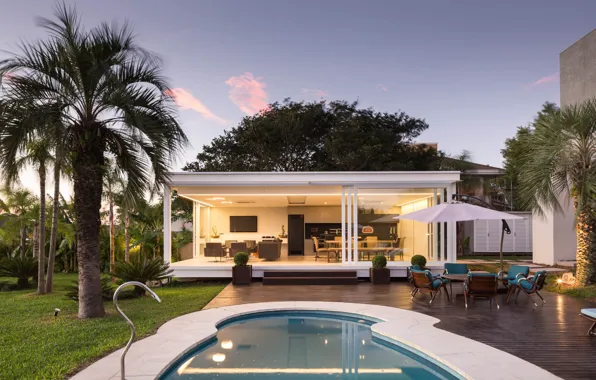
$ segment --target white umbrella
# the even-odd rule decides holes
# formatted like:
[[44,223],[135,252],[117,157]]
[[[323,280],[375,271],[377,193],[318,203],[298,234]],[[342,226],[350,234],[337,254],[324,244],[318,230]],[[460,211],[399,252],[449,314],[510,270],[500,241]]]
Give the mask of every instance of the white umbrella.
[[504,233],[510,234],[511,232],[504,219],[524,219],[523,217],[465,203],[454,201],[449,202],[416,211],[393,218],[395,219],[404,219],[427,223],[444,222],[454,222],[480,220],[496,220],[500,219],[504,222],[501,236],[500,249],[501,269],[503,269],[503,263],[502,252]]

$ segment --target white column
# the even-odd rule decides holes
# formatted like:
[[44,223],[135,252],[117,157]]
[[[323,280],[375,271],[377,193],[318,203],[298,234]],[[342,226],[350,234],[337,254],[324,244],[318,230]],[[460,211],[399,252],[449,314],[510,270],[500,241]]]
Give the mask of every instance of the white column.
[[199,222],[200,218],[201,217],[197,218],[197,202],[193,201],[192,206],[193,213],[192,228],[192,234],[193,254],[193,258],[197,258],[196,257],[198,251],[197,246],[197,228],[199,228]]
[[[446,247],[446,234],[445,223],[439,223],[440,239],[441,244],[439,245],[441,246],[438,261],[444,261],[446,257],[447,248]],[[445,203],[445,189],[443,188],[439,188],[439,195],[440,203]]]
[[352,203],[351,205],[352,197],[352,188],[348,187],[347,190],[347,229],[346,227],[347,233],[347,240],[348,238],[347,245],[347,262],[350,263],[352,262],[352,239],[353,241],[351,225],[352,217],[351,219],[352,213]]
[[346,253],[346,201],[345,196],[346,196],[344,187],[342,187],[341,202],[341,224],[342,222],[341,229],[341,250],[342,264],[345,264],[347,258]]
[[[432,226],[432,252],[433,260],[438,260],[439,253],[438,250],[438,223],[433,223]],[[438,205],[438,193],[436,188],[434,188],[433,191],[433,195],[431,207],[434,206]]]
[[211,220],[210,216],[211,212],[211,207],[208,207],[207,210],[207,218],[206,225],[207,223],[206,230],[206,242],[209,242],[211,238]]
[[163,250],[164,254],[164,263],[171,263],[171,190],[169,186],[164,186],[163,209],[163,228],[164,238],[163,236],[164,248]]
[[358,247],[358,189],[354,186],[353,195],[353,220],[354,226],[353,230],[354,238],[354,246],[353,261],[357,263],[359,258]]
[[[446,234],[447,242],[446,247],[447,249],[445,259],[446,262],[452,262],[453,260],[454,251],[456,250],[456,236],[455,232],[456,226],[455,222],[447,222],[447,230]],[[447,202],[450,201],[455,190],[453,185],[449,185],[447,188]]]

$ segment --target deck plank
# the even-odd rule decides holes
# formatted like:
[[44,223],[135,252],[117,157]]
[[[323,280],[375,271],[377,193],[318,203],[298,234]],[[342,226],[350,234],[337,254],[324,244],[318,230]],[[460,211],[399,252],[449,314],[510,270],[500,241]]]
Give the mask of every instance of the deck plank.
[[288,285],[282,286],[270,285],[264,286],[259,281],[250,286],[236,287],[229,285],[205,307],[209,308],[259,302],[292,301],[327,301],[361,303],[396,307],[411,310],[433,316],[441,320],[436,327],[492,346],[535,364],[562,378],[572,380],[596,379],[596,337],[588,337],[586,333],[591,323],[578,316],[580,308],[596,307],[596,304],[549,292],[541,292],[548,303],[535,307],[524,294],[519,295],[519,302],[504,305],[504,297],[500,298],[501,308],[490,308],[487,300],[479,299],[469,305],[469,309],[464,308],[463,298],[458,297],[455,303],[449,303],[443,295],[438,296],[432,306],[428,305],[428,295],[417,296],[416,301],[411,301],[409,296],[410,286],[405,282],[394,282],[389,285],[373,285],[369,283],[362,283],[356,286],[326,285]]

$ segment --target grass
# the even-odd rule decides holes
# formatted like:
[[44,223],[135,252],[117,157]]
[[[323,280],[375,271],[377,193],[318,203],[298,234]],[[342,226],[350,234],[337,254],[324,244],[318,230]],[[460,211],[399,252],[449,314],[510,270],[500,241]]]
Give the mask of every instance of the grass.
[[[66,299],[64,295],[67,286],[77,279],[75,274],[55,274],[55,291],[52,295],[37,296],[32,289],[19,291],[0,292],[0,379],[61,379],[101,357],[125,345],[130,336],[130,329],[117,312],[110,301],[105,303],[108,317],[86,320],[77,319],[78,306],[76,302]],[[135,324],[139,338],[152,334],[161,325],[172,318],[201,309],[224,288],[225,284],[175,284],[175,285],[154,289],[162,300],[161,305],[150,297],[120,301],[119,305]],[[57,318],[53,316],[54,308],[62,309]]]
[[[456,259],[461,260],[469,260],[473,259],[480,260],[495,261],[499,261],[500,259],[499,255],[482,255],[470,256],[466,255],[464,256],[460,256]],[[527,260],[531,260],[532,256],[531,255],[519,256],[510,256],[504,255],[502,260],[510,260],[514,261]]]

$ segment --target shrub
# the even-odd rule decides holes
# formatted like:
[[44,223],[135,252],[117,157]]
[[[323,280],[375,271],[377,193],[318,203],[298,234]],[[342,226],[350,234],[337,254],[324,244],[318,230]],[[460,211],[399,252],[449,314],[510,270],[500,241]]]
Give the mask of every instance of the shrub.
[[[103,301],[108,301],[112,299],[113,294],[114,290],[111,283],[111,279],[106,276],[102,276],[100,282],[101,280],[101,292]],[[79,284],[78,279],[72,282],[71,286],[68,286],[66,294],[65,294],[67,298],[78,302],[79,298]]]
[[17,277],[17,289],[23,289],[29,287],[29,278],[37,275],[38,269],[38,264],[35,258],[27,256],[23,259],[18,256],[11,258],[6,258],[0,261],[0,276],[9,277]]
[[427,262],[426,258],[424,256],[420,255],[414,255],[411,259],[411,264],[413,265],[417,265],[422,269],[424,269]]
[[[122,262],[116,263],[114,270],[113,276],[119,278],[121,282],[136,281],[140,282],[144,284],[150,281],[159,281],[171,277],[172,269],[169,269],[169,265],[163,262],[161,258],[154,258],[156,259],[145,260],[142,262],[132,262],[128,263]],[[145,295],[146,292],[144,288],[139,287],[135,287],[135,293],[140,296]]]
[[387,260],[385,256],[383,255],[377,255],[373,257],[372,261],[372,265],[374,269],[380,269],[385,268],[387,264]]
[[234,257],[234,262],[236,266],[246,266],[248,262],[249,258],[248,254],[244,252],[238,252]]

